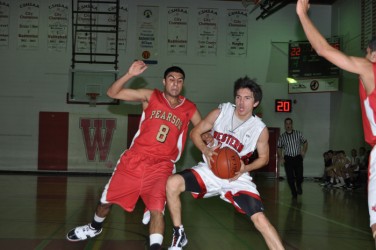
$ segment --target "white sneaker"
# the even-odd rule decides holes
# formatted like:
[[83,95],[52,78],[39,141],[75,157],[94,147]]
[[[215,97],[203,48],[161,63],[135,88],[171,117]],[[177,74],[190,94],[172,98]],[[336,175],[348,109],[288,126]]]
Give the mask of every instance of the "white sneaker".
[[98,230],[95,229],[90,226],[90,224],[82,226],[78,227],[77,227],[68,232],[67,237],[66,235],[67,240],[74,242],[79,241],[85,240],[89,238],[93,238],[98,235],[102,232],[102,229]]

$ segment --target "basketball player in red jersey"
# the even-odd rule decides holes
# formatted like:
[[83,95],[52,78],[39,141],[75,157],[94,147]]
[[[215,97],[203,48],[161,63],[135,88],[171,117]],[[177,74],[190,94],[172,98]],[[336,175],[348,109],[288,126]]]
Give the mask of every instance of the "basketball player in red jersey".
[[[234,86],[235,105],[231,103],[223,103],[218,108],[211,111],[191,132],[191,138],[195,145],[203,154],[204,161],[190,169],[186,169],[169,177],[167,184],[167,202],[173,224],[173,238],[170,250],[178,250],[183,248],[188,242],[182,223],[180,194],[185,191],[191,192],[195,198],[206,198],[217,196],[233,205],[237,211],[246,215],[261,233],[270,249],[279,250],[284,249],[279,235],[264,213],[264,208],[257,188],[249,172],[265,166],[269,160],[269,145],[268,141],[269,135],[267,127],[260,118],[253,114],[253,110],[258,106],[262,98],[262,91],[259,85],[247,77],[237,79]],[[212,172],[208,163],[211,159],[217,147],[230,147],[238,153],[242,160],[241,168],[232,179],[221,179]],[[214,145],[207,145],[202,134],[209,130],[214,139]],[[253,154],[257,148],[258,156],[252,163],[248,160]]]
[[147,69],[147,65],[142,61],[135,61],[124,75],[114,82],[107,92],[108,96],[115,99],[138,102],[142,103],[143,111],[140,122],[139,128],[134,137],[130,148],[122,154],[111,178],[105,187],[95,213],[93,220],[90,224],[74,228],[67,235],[68,241],[79,241],[94,237],[102,232],[102,225],[113,204],[117,204],[127,211],[132,212],[140,196],[151,215],[149,228],[150,238],[150,249],[161,249],[163,239],[164,227],[163,212],[166,200],[165,190],[167,179],[173,171],[174,163],[178,161],[182,153],[187,136],[188,126],[191,121],[194,126],[202,119],[194,103],[180,95],[184,85],[185,73],[181,68],[174,66],[169,68],[165,71],[163,81],[164,91],[145,89],[136,89],[124,88],[125,84],[132,78],[141,74]]
[[375,89],[376,59],[376,39],[375,37],[371,39],[366,50],[366,54],[364,58],[360,57],[349,56],[332,47],[327,41],[319,32],[310,19],[307,13],[309,9],[309,0],[298,0],[297,2],[296,11],[302,25],[305,33],[312,46],[318,54],[340,68],[349,72],[354,73],[359,75],[359,91],[364,132],[366,142],[371,145],[373,149],[370,155],[368,170],[369,168],[368,191],[368,202],[370,218],[370,224],[372,231],[373,237],[375,240],[376,232],[376,150],[374,146],[376,145],[376,93]]

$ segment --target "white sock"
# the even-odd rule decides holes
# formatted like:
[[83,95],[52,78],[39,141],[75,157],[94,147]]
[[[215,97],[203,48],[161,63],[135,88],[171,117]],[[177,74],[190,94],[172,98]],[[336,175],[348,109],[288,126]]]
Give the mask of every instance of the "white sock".
[[105,219],[105,217],[100,217],[95,214],[94,217],[94,219],[95,221],[100,223],[104,221]]
[[162,245],[163,239],[163,235],[156,233],[155,234],[151,234],[149,237],[150,241],[150,245],[154,245],[152,244],[159,243],[157,244]]

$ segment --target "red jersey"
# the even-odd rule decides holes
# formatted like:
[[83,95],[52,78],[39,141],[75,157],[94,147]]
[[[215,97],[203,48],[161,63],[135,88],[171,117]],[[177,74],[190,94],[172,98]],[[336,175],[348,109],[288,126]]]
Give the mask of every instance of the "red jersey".
[[[362,115],[363,127],[364,131],[365,141],[373,147],[376,143],[376,87],[368,97],[366,91],[360,79],[359,82],[359,91]],[[373,64],[373,70],[376,81],[376,64]]]
[[174,162],[178,161],[184,148],[188,130],[189,123],[193,115],[197,111],[195,104],[182,96],[179,96],[180,104],[175,107],[171,107],[163,92],[155,89],[150,98],[148,106],[143,112],[141,118],[138,130],[133,139],[130,149],[142,153],[156,157],[170,160]]

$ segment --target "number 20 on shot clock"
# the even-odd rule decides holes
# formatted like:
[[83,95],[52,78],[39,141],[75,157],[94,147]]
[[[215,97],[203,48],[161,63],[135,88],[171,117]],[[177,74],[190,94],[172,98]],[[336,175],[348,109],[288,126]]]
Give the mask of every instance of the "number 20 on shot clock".
[[275,112],[290,113],[292,110],[292,100],[288,99],[275,99]]

